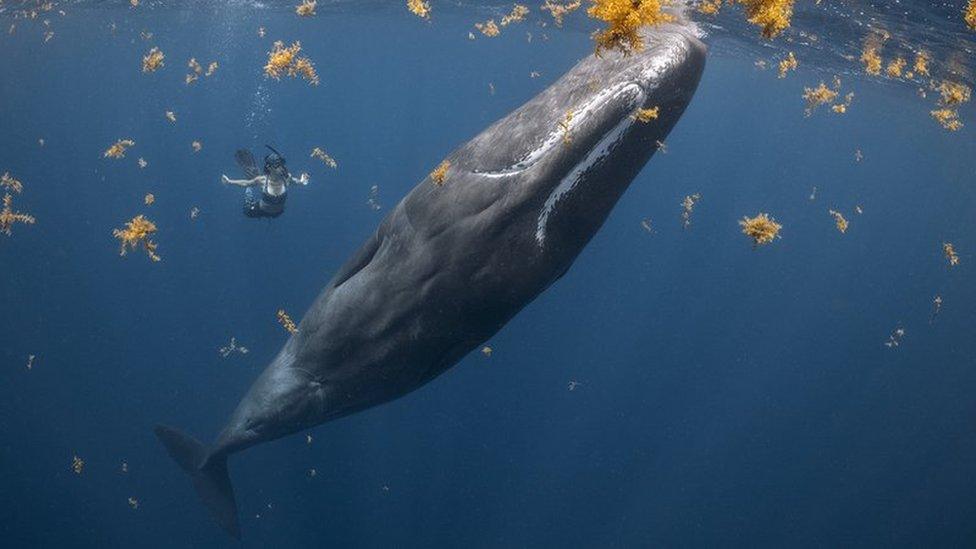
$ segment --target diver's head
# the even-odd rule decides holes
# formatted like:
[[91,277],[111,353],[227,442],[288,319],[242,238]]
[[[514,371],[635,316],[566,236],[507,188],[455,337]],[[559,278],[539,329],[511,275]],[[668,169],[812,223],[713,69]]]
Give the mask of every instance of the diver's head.
[[264,171],[267,176],[279,180],[286,180],[290,175],[285,162],[285,158],[273,148],[267,145],[265,146],[272,152],[265,157],[264,167]]

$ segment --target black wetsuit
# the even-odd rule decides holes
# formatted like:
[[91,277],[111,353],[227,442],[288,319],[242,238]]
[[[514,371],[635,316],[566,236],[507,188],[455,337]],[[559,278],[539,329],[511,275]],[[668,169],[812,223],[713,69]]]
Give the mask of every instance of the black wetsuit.
[[245,193],[245,199],[243,211],[246,216],[254,218],[275,218],[279,216],[283,213],[287,194],[287,190],[280,195],[276,196],[269,194],[262,189],[260,198],[255,198],[252,191],[249,187]]

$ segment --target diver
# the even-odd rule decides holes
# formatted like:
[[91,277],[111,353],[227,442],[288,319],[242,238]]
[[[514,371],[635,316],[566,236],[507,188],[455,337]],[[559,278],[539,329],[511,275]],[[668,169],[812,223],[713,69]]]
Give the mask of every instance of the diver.
[[[268,145],[264,145],[272,152],[265,157],[263,175],[259,174],[254,158],[250,151],[241,149],[235,152],[235,159],[244,172],[247,179],[235,180],[222,174],[222,183],[245,187],[245,199],[243,211],[246,216],[257,218],[265,217],[270,218],[276,218],[283,213],[289,185],[296,184],[304,186],[308,185],[308,174],[304,173],[298,178],[292,177],[286,166],[284,157],[276,150]],[[252,187],[260,185],[261,193],[259,198],[255,197]]]

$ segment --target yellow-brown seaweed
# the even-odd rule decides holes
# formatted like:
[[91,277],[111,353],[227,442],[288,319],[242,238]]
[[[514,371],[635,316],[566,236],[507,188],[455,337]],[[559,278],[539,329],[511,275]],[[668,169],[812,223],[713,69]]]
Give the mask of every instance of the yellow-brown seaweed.
[[606,50],[616,49],[626,53],[641,51],[645,45],[639,33],[640,29],[646,26],[653,26],[673,21],[674,17],[662,11],[662,0],[592,0],[593,5],[586,11],[591,18],[605,22],[607,27],[594,33],[593,38],[596,44],[597,55]]
[[130,139],[121,139],[104,151],[103,156],[107,158],[112,158],[119,159],[124,157],[127,149],[135,145],[134,141]]
[[500,30],[494,20],[495,19],[491,19],[483,23],[475,23],[474,27],[478,30],[484,35],[488,37],[496,37],[500,34]]
[[0,210],[0,231],[9,237],[12,233],[12,228],[15,223],[32,224],[36,221],[34,217],[28,214],[14,211],[12,204],[13,197],[9,192],[4,194],[2,202],[3,206]]
[[302,3],[295,7],[296,14],[302,17],[308,17],[316,15],[317,0],[302,0]]
[[284,75],[295,77],[301,77],[313,85],[319,85],[319,79],[310,58],[297,55],[301,52],[301,44],[297,41],[286,48],[281,40],[273,43],[273,49],[268,54],[268,61],[264,68],[266,76],[279,80]]
[[0,178],[0,187],[3,187],[9,191],[15,193],[21,193],[23,189],[22,182],[10,176],[9,172],[5,172]]
[[502,17],[501,22],[501,26],[506,26],[511,23],[522,22],[529,13],[529,8],[520,4],[514,4],[512,10],[509,14]]
[[557,27],[562,27],[565,16],[577,10],[581,5],[581,0],[574,0],[564,3],[560,3],[554,0],[546,0],[544,4],[540,7],[540,11],[549,11]]
[[787,57],[781,60],[778,65],[778,78],[784,79],[789,71],[795,71],[798,66],[798,62],[793,52],[788,52]]
[[435,184],[439,186],[444,184],[449,169],[451,165],[450,161],[445,159],[429,174],[430,177]]
[[297,326],[284,309],[279,309],[276,314],[278,321],[284,329],[285,328],[290,334],[294,334],[298,332]]
[[328,166],[333,169],[337,169],[337,162],[328,154],[322,149],[316,146],[311,152],[310,157],[319,159]]
[[164,53],[154,46],[142,59],[142,72],[147,73],[154,72],[164,66]]
[[959,257],[952,243],[943,243],[943,250],[944,254],[949,266],[952,267],[957,266],[960,262]]
[[656,107],[643,109],[639,108],[632,117],[633,119],[642,123],[647,123],[658,118],[659,114],[659,106],[654,106]]
[[753,239],[755,245],[765,245],[770,243],[779,237],[779,232],[782,226],[766,213],[760,213],[753,217],[745,217],[738,223],[742,228],[742,233]]
[[837,230],[842,233],[846,233],[849,223],[843,215],[843,214],[837,211],[830,209],[829,213],[834,219]]
[[429,2],[422,0],[407,0],[407,7],[410,12],[419,17],[425,19],[430,19],[430,7]]
[[157,253],[157,244],[150,239],[151,235],[157,231],[156,225],[151,221],[140,214],[129,221],[124,229],[113,229],[113,236],[121,242],[120,251],[120,256],[125,256],[130,248],[135,250],[137,246],[141,245],[149,257],[153,262],[157,262],[162,259]]

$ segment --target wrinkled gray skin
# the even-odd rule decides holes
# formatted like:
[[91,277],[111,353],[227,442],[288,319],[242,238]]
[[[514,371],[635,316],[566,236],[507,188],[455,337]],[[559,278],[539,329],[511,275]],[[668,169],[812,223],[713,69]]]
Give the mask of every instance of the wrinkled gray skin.
[[[442,186],[428,178],[416,186],[389,214],[362,248],[343,266],[310,307],[292,337],[247,393],[209,453],[213,459],[395,399],[432,380],[498,331],[509,320],[564,273],[605,220],[614,205],[680,117],[696,89],[705,61],[705,47],[685,26],[666,25],[646,34],[646,49],[628,56],[613,52],[587,57],[545,91],[483,132],[447,157],[451,165]],[[659,107],[659,118],[646,124],[632,119],[637,108]],[[573,112],[565,141],[566,112]]]

